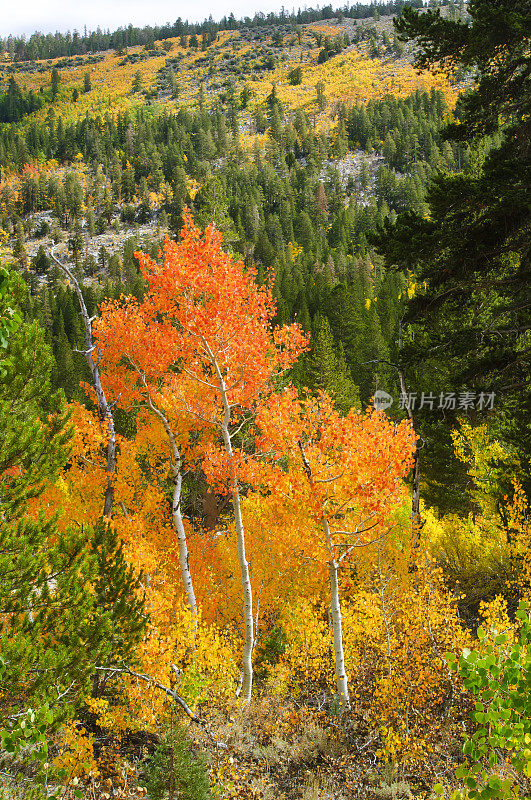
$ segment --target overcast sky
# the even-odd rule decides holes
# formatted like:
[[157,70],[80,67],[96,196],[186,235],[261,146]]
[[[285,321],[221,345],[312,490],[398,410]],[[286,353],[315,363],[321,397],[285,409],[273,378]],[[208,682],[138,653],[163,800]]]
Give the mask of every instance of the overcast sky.
[[[214,21],[233,12],[236,17],[251,16],[257,11],[279,11],[283,1],[267,0],[197,0],[193,3],[167,0],[18,0],[0,0],[0,36],[30,34],[37,30],[44,33],[77,29],[82,34],[85,24],[88,30],[96,29],[98,25],[103,29],[114,29],[131,23],[138,26],[162,24],[166,22],[173,22],[179,17],[193,21],[201,21],[212,14]],[[285,3],[286,8],[292,8]]]

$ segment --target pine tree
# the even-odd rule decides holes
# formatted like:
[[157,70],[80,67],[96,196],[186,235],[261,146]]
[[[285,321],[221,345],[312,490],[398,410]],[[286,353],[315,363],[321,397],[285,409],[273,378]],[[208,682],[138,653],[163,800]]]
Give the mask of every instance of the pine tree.
[[[426,288],[408,303],[405,319],[413,333],[402,354],[408,368],[448,377],[447,389],[455,391],[474,389],[479,394],[495,393],[498,408],[504,410],[496,415],[503,438],[513,444],[525,461],[524,473],[528,476],[531,445],[529,422],[529,340],[531,328],[529,309],[530,254],[529,202],[531,122],[529,4],[505,0],[470,0],[466,21],[443,18],[438,10],[420,14],[407,6],[396,25],[403,38],[418,40],[417,66],[452,70],[459,67],[478,75],[473,89],[462,99],[456,121],[443,132],[446,139],[469,144],[475,155],[464,173],[435,175],[427,191],[428,214],[403,214],[379,236],[378,246],[390,267],[413,270],[416,282]],[[426,144],[434,156],[434,142],[429,138]],[[529,478],[524,477],[527,492],[531,489]]]
[[55,101],[59,91],[60,80],[60,76],[57,67],[53,67],[51,74],[51,90],[52,100]]
[[313,326],[314,330],[312,351],[308,359],[307,379],[312,390],[317,394],[321,391],[325,391],[333,398],[338,409],[344,413],[348,412],[351,408],[359,406],[359,393],[346,362],[342,344],[336,349],[328,318],[318,315]]
[[88,206],[86,214],[86,219],[87,229],[90,237],[93,238],[96,232],[94,210],[92,206]]
[[132,84],[132,91],[133,93],[140,92],[142,89],[142,84],[143,86],[141,72],[137,70],[135,73],[134,78]]
[[0,691],[2,695],[2,726],[8,730],[29,707],[35,709],[47,702],[58,717],[73,711],[94,682],[96,667],[104,669],[131,659],[146,622],[139,579],[125,563],[121,546],[112,530],[100,524],[93,530],[74,528],[59,533],[55,517],[29,515],[28,503],[40,495],[46,482],[56,478],[70,452],[71,433],[62,392],[52,393],[50,385],[52,357],[38,323],[24,324],[8,339],[8,370],[0,382],[0,606],[2,617],[2,667],[0,671]]
[[44,275],[48,270],[50,266],[50,260],[47,256],[42,245],[40,245],[37,252],[35,256],[31,261],[31,265],[35,271],[39,275]]
[[74,357],[71,345],[65,332],[64,319],[60,310],[56,318],[54,345],[54,353],[56,365],[54,372],[54,382],[57,388],[62,388],[65,392],[67,398],[71,400],[79,383],[79,377],[76,373],[75,368]]
[[327,101],[324,90],[324,83],[320,80],[316,85],[316,100],[319,111],[323,111],[326,106]]

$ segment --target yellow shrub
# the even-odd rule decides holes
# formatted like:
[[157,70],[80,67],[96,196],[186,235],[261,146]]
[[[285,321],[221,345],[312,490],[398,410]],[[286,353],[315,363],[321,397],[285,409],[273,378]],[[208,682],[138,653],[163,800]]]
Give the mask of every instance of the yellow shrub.
[[64,726],[60,734],[59,754],[53,761],[54,766],[65,771],[65,786],[74,778],[84,778],[98,775],[98,766],[94,757],[93,740],[93,735],[85,730],[79,722],[71,721]]
[[[286,637],[286,643],[284,655],[273,673],[278,679],[282,674],[284,685],[297,696],[303,691],[311,692],[317,687],[328,687],[333,682],[334,670],[331,652],[330,632],[325,610],[320,602],[303,598],[285,609],[280,621]],[[290,669],[286,675],[286,667]]]

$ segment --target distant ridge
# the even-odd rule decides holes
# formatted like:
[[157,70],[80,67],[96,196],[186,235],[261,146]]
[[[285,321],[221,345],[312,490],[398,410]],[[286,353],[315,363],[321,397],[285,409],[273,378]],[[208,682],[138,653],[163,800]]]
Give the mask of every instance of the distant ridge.
[[87,32],[86,27],[83,36],[77,30],[65,33],[47,33],[35,32],[28,39],[25,35],[0,38],[0,55],[7,54],[16,62],[87,54],[138,45],[151,46],[157,40],[192,34],[216,33],[221,30],[233,30],[271,25],[294,25],[339,18],[363,19],[377,14],[386,15],[400,14],[405,5],[424,8],[423,0],[392,0],[392,2],[373,2],[369,4],[357,3],[334,9],[331,4],[320,8],[299,10],[295,13],[287,13],[284,9],[279,13],[268,13],[258,12],[251,18],[236,19],[232,13],[216,22],[211,18],[200,23],[190,23],[179,18],[174,23],[155,26],[136,27],[129,25],[113,31],[103,31],[98,27],[96,31]]

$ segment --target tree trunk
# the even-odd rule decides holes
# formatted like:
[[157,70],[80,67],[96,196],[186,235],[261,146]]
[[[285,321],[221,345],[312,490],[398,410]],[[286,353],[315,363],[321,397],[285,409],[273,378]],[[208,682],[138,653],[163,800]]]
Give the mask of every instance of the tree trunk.
[[101,382],[99,370],[99,358],[95,362],[93,355],[95,348],[92,338],[92,322],[86,307],[79,283],[69,267],[61,262],[55,255],[52,248],[50,254],[53,260],[67,276],[73,285],[80,305],[81,314],[84,324],[86,348],[83,352],[92,376],[93,383],[96,394],[100,416],[105,423],[107,429],[106,462],[106,485],[103,514],[104,518],[111,519],[112,511],[114,500],[114,486],[116,467],[116,441],[114,421],[111,407],[108,403]]
[[[244,601],[244,623],[245,631],[242,664],[243,679],[241,693],[242,698],[246,703],[251,700],[253,677],[252,656],[254,640],[254,628],[253,611],[252,590],[245,550],[245,535],[241,511],[241,504],[238,483],[235,475],[233,473],[232,501],[235,519],[235,524],[237,540],[237,547]],[[231,441],[228,429],[223,425],[222,434],[227,453],[232,460],[233,454]]]
[[197,614],[197,606],[189,564],[189,557],[186,534],[183,521],[180,503],[182,490],[181,455],[168,419],[165,415],[154,403],[149,393],[143,376],[141,376],[145,387],[147,402],[150,409],[161,421],[167,436],[171,452],[171,467],[173,476],[174,488],[172,500],[172,522],[177,537],[179,553],[179,562],[183,584],[188,603],[193,614]]
[[234,464],[234,460],[230,429],[231,411],[224,379],[216,358],[207,342],[203,338],[203,344],[215,371],[218,383],[223,410],[223,419],[221,423],[221,431],[224,447],[228,457],[231,471],[231,494],[235,520],[238,557],[240,569],[244,604],[244,646],[242,662],[242,686],[241,693],[242,699],[246,702],[250,701],[252,692],[253,676],[252,657],[254,642],[254,629],[252,589],[245,549],[245,534],[241,512],[241,506],[238,481]]
[[328,551],[330,555],[330,559],[328,563],[329,570],[330,590],[331,601],[330,606],[332,621],[332,639],[334,650],[337,693],[343,710],[350,709],[350,701],[348,687],[348,680],[345,668],[342,629],[342,622],[339,596],[338,575],[338,565],[333,556],[333,550],[331,537],[327,519],[323,517],[322,526]]
[[180,470],[178,467],[176,475],[174,471],[174,489],[172,503],[172,517],[173,525],[177,535],[180,567],[183,583],[188,603],[193,614],[197,614],[197,606],[189,564],[189,555],[185,530],[180,505],[181,498],[182,478]]

